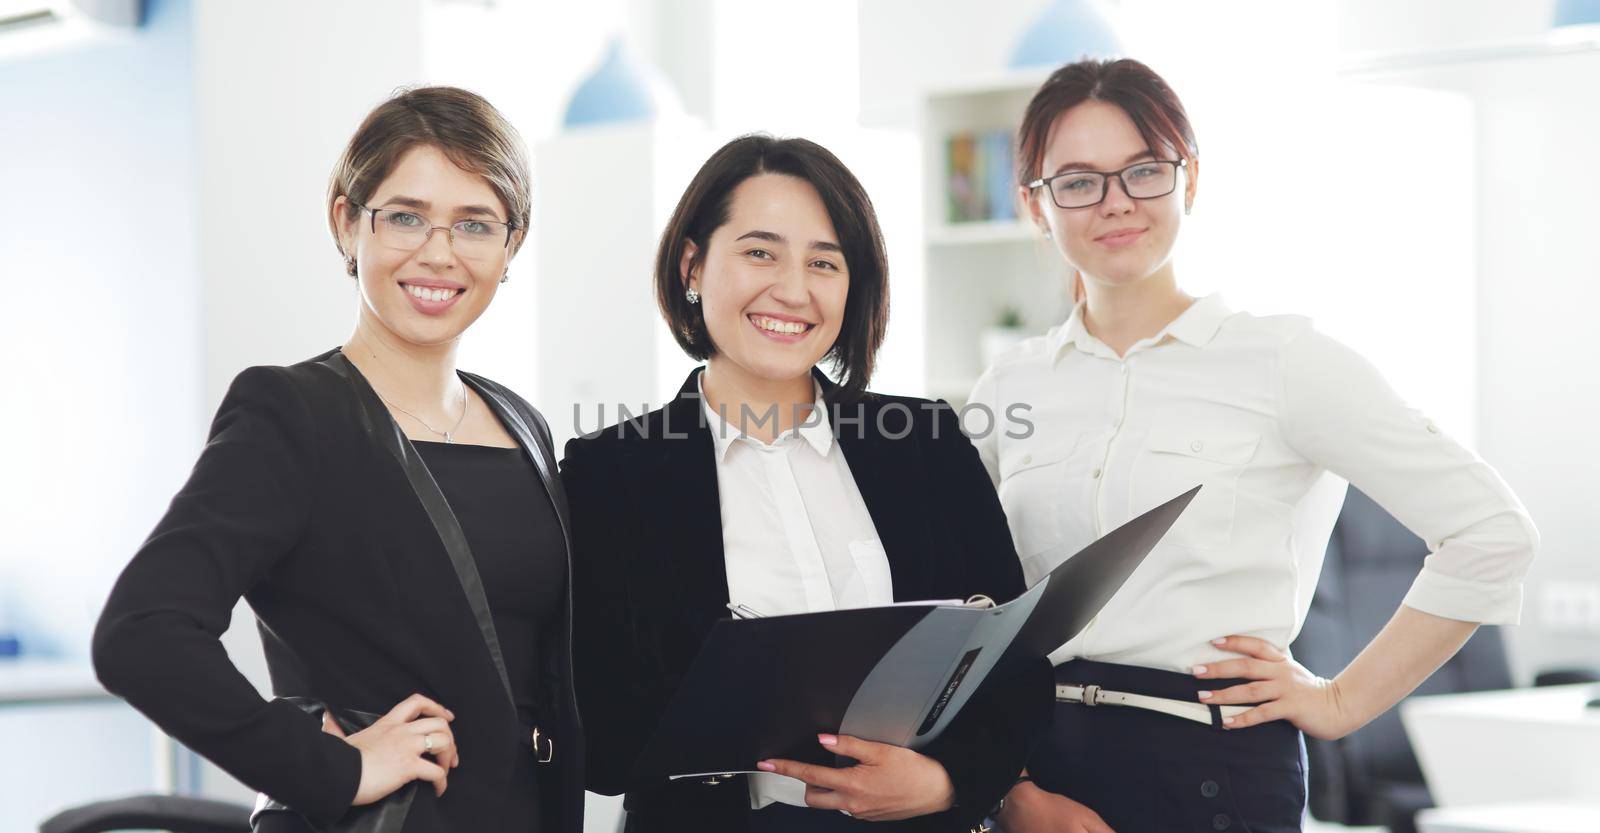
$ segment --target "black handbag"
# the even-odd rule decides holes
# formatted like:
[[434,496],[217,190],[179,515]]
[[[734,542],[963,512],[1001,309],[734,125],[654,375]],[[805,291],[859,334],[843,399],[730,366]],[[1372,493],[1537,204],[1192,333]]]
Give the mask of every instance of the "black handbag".
[[[373,804],[352,808],[337,824],[328,828],[316,828],[297,812],[264,794],[259,794],[250,819],[252,833],[294,833],[316,831],[323,833],[400,833],[419,784],[413,781]],[[347,736],[366,729],[383,716],[378,714],[354,710],[330,709],[324,704],[311,698],[285,697],[280,699],[293,704],[320,721],[325,713],[330,716]]]

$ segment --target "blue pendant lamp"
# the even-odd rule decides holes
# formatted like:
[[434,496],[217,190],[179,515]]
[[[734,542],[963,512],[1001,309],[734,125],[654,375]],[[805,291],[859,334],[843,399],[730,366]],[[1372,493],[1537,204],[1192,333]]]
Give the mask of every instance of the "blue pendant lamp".
[[1009,63],[1010,68],[1017,69],[1058,66],[1084,58],[1115,58],[1124,55],[1121,41],[1096,0],[1054,0],[1026,29],[1013,50]]
[[673,106],[671,90],[653,68],[634,57],[621,36],[613,36],[598,67],[574,89],[566,109],[563,122],[566,127],[645,121],[651,120]]
[[1552,26],[1557,28],[1561,27],[1600,24],[1600,0],[1558,0],[1555,7]]

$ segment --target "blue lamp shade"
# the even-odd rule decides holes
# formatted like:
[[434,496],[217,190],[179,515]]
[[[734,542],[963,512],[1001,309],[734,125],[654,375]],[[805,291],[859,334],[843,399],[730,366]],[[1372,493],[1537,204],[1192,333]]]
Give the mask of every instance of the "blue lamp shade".
[[1008,66],[1018,69],[1046,66],[1054,67],[1084,58],[1114,58],[1123,54],[1122,45],[1115,31],[1094,0],[1055,0],[1032,22],[1014,47]]
[[1559,0],[1556,4],[1552,26],[1559,27],[1593,24],[1600,24],[1600,0]]
[[567,105],[563,122],[566,127],[643,121],[650,120],[661,114],[665,106],[670,106],[671,91],[652,68],[634,58],[619,35],[612,39],[600,64],[574,91]]

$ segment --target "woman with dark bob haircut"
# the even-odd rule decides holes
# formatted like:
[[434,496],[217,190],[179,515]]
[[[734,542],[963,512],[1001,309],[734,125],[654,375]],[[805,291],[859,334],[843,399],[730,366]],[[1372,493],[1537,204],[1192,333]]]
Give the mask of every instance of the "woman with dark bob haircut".
[[[690,183],[660,241],[654,289],[660,310],[685,352],[703,361],[666,407],[568,443],[562,469],[573,508],[578,693],[589,725],[588,787],[606,794],[626,793],[628,831],[966,830],[982,821],[1017,774],[1049,710],[1048,669],[1043,661],[1009,678],[991,678],[939,739],[920,752],[830,733],[818,736],[821,746],[860,763],[838,769],[764,760],[751,775],[638,783],[630,770],[713,624],[735,606],[767,616],[983,594],[1003,602],[1025,589],[1003,512],[979,460],[948,404],[865,392],[889,316],[886,256],[873,206],[855,177],[829,151],[807,140],[751,135],[734,140],[713,154]],[[816,367],[825,358],[836,368],[837,384]]]
[[[329,184],[326,212],[356,304],[355,331],[341,347],[294,365],[250,367],[233,380],[190,478],[115,585],[95,632],[92,656],[101,681],[174,737],[263,794],[252,822],[257,831],[581,831],[583,742],[571,685],[570,562],[565,504],[548,431],[538,412],[504,386],[455,368],[461,336],[492,302],[527,231],[531,183],[521,140],[508,122],[482,97],[447,86],[401,91],[371,112],[347,145]],[[219,641],[241,596],[256,614],[277,699],[264,700],[232,664]]]

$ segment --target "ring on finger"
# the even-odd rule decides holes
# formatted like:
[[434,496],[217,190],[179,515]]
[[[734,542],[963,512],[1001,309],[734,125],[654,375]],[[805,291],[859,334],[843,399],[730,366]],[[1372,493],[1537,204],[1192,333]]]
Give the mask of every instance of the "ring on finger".
[[432,754],[434,747],[431,734],[424,734],[424,748],[425,754]]

